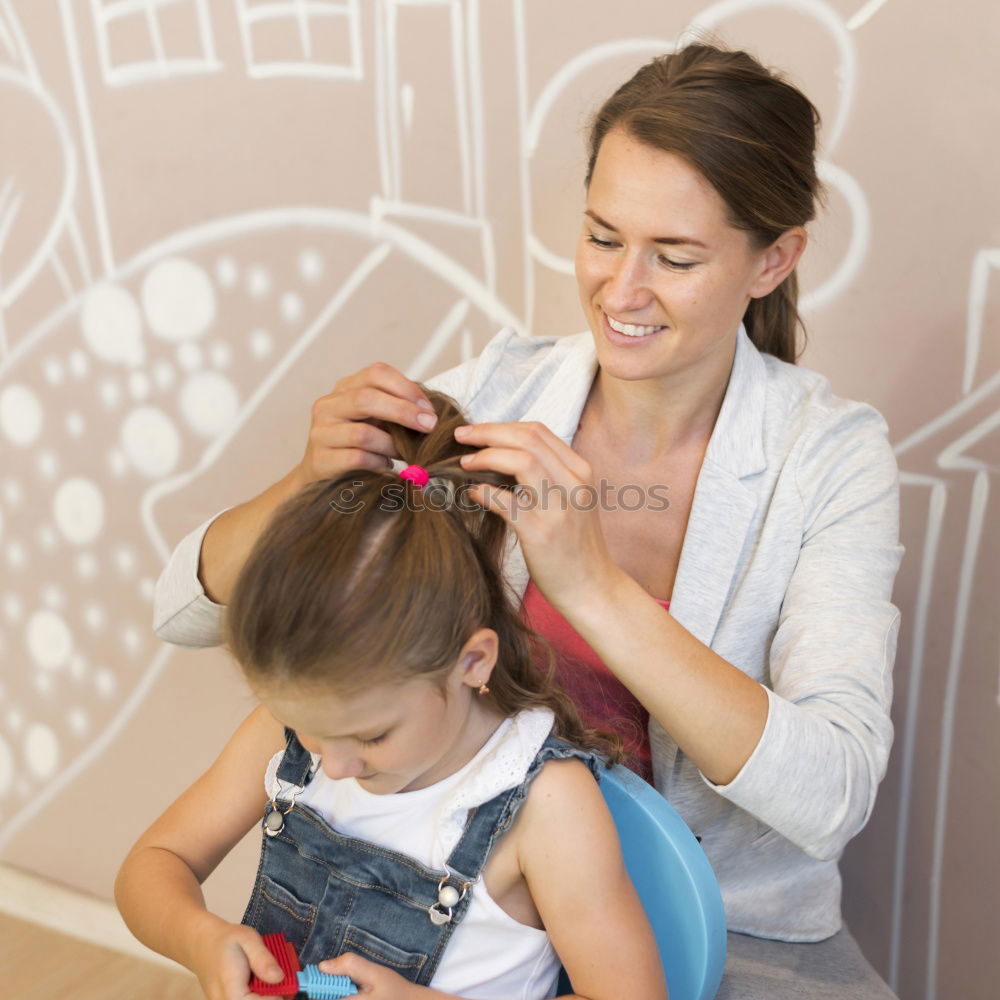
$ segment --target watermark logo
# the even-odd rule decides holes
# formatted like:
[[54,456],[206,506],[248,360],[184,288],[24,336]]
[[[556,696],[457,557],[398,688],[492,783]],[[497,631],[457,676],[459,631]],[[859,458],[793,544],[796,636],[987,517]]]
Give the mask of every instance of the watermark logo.
[[[612,484],[603,478],[598,484],[578,484],[570,488],[545,480],[539,488],[519,485],[511,489],[489,485],[481,486],[486,499],[493,493],[504,496],[513,521],[527,511],[551,509],[586,511],[662,512],[670,508],[669,485]],[[432,477],[419,493],[421,509],[444,510],[455,507],[464,512],[473,512],[483,508],[472,497],[473,483],[456,484],[449,479]],[[385,484],[380,490],[376,504],[380,510],[389,512],[416,508],[416,492],[404,482]],[[356,513],[365,509],[366,503],[358,494],[365,484],[360,480],[341,487],[328,506],[341,513]]]

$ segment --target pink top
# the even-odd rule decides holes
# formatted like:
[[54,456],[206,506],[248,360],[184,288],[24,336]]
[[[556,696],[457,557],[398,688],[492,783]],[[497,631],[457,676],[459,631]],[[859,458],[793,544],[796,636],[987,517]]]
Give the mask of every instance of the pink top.
[[[590,646],[529,580],[522,602],[521,617],[527,626],[545,638],[553,648],[559,681],[576,706],[585,727],[619,733],[624,739],[628,766],[646,780],[652,782],[652,758],[648,732],[649,714],[623,683],[609,670]],[[669,608],[669,601],[657,601],[665,608]]]

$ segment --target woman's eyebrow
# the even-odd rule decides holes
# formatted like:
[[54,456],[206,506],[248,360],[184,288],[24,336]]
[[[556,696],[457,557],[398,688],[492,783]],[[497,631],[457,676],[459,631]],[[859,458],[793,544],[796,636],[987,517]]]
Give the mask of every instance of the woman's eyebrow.
[[[692,237],[684,236],[672,236],[668,237],[653,237],[652,242],[660,244],[671,245],[689,245],[699,247],[705,249],[710,249],[706,244]],[[603,219],[590,209],[587,209],[584,214],[588,216],[599,225],[613,232],[617,232],[616,227]]]

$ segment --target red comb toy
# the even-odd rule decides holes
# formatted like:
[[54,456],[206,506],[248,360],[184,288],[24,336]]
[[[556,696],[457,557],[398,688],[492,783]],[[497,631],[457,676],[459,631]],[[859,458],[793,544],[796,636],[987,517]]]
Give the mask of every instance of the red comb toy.
[[293,997],[299,990],[297,974],[301,967],[295,950],[282,934],[263,935],[263,942],[278,963],[284,974],[282,981],[276,984],[264,982],[255,975],[251,976],[249,987],[252,993],[264,996],[280,996]]

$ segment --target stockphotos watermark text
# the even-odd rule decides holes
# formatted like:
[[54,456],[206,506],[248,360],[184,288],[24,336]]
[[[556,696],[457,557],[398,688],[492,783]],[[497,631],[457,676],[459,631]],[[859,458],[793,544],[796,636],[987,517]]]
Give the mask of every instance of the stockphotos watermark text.
[[[635,512],[639,511],[662,512],[669,508],[668,486],[664,484],[641,486],[636,484],[614,485],[603,479],[597,484],[578,484],[570,488],[544,480],[540,488],[519,485],[511,489],[488,485],[482,487],[488,499],[491,492],[506,496],[513,521],[522,513],[537,509],[549,509],[589,511],[594,510]],[[462,511],[472,512],[482,508],[470,495],[474,484],[465,483],[457,486],[448,479],[432,479],[420,490],[420,506],[424,509],[444,510],[456,505]],[[380,510],[390,511],[415,508],[415,491],[404,482],[386,484],[381,488],[377,502]],[[328,506],[341,513],[358,513],[366,507],[366,501],[356,493],[366,484],[360,480],[342,487]]]

